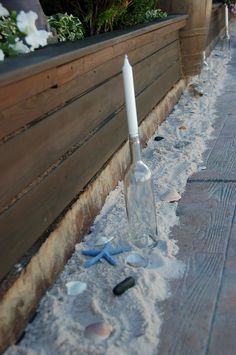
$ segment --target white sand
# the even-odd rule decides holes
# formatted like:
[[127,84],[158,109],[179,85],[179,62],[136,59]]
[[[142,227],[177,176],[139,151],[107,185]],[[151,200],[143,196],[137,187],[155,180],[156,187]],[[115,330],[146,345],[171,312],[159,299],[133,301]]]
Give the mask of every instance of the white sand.
[[[126,253],[116,257],[120,264],[116,268],[104,261],[88,269],[83,269],[83,264],[86,258],[81,255],[81,249],[87,249],[95,239],[105,236],[115,236],[112,245],[126,244],[127,226],[122,182],[109,196],[103,209],[92,227],[91,232],[86,238],[86,242],[77,245],[74,254],[52,288],[47,293],[40,303],[37,316],[32,323],[28,325],[25,336],[19,344],[8,349],[6,354],[106,354],[113,355],[156,354],[157,352],[162,320],[163,316],[160,311],[160,302],[171,296],[170,289],[170,280],[175,278],[182,277],[185,271],[185,267],[181,261],[177,259],[178,248],[177,242],[170,238],[171,228],[179,222],[176,213],[177,203],[160,202],[160,197],[168,190],[183,194],[188,177],[194,173],[202,164],[202,154],[206,147],[206,143],[213,133],[212,124],[215,117],[212,109],[208,112],[208,96],[198,97],[192,97],[186,89],[175,109],[148,143],[143,152],[143,158],[153,173],[159,236],[162,241],[166,241],[167,248],[157,248],[149,250],[149,265],[145,268],[136,269],[125,264]],[[210,61],[212,66],[211,77],[213,90],[211,103],[212,107],[226,77],[226,60],[215,51],[211,55]],[[84,330],[87,325],[102,320],[112,325],[113,331],[108,339],[98,342],[93,341],[84,337]],[[133,276],[136,280],[136,286],[128,290],[121,297],[115,297],[112,292],[114,286],[128,276]],[[68,297],[65,284],[70,281],[81,281],[87,283],[87,288],[81,295]],[[153,139],[157,134],[165,138],[158,142]],[[139,252],[145,256],[144,251]]]

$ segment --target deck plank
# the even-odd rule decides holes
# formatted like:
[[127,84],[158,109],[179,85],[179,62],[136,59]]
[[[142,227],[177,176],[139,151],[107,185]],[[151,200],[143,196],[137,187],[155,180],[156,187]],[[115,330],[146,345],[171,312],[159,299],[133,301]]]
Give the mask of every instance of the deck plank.
[[177,212],[180,218],[180,225],[174,228],[173,233],[175,239],[179,240],[180,254],[188,254],[194,252],[221,253],[225,250],[227,243],[227,235],[229,235],[231,222],[233,218],[236,195],[236,187],[234,183],[203,182],[199,183],[195,182],[188,185]]
[[214,316],[221,284],[231,227],[234,216],[234,211],[236,196],[236,184],[232,183],[207,182],[201,183],[194,182],[187,184],[187,189],[178,207],[178,212],[181,224],[175,227],[172,233],[175,239],[179,240],[178,244],[180,248],[179,258],[186,264],[186,272],[184,278],[172,283],[172,297],[163,304],[164,321],[160,338],[161,340],[158,354],[188,355],[205,354],[208,346],[210,332]]
[[213,148],[209,154],[207,159],[204,163],[207,169],[198,173],[191,177],[190,181],[197,180],[221,180],[232,181],[230,180],[236,181],[236,158],[235,154],[236,148],[236,137],[227,137],[221,136],[223,137],[218,138]]
[[216,313],[213,324],[207,354],[212,355],[230,354],[229,351],[231,351],[231,354],[235,353],[236,345],[236,282],[235,284],[236,276],[236,218],[234,218],[233,228],[232,228],[228,247],[228,251],[225,265],[224,270],[219,298],[217,304]]

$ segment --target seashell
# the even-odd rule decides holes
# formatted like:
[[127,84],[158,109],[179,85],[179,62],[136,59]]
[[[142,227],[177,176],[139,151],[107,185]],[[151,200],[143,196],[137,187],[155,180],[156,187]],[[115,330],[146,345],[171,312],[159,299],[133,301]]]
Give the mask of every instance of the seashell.
[[202,171],[207,169],[206,166],[199,166],[198,171]]
[[131,253],[133,254],[128,255],[126,259],[126,263],[131,266],[134,267],[138,268],[141,267],[146,267],[148,263],[147,259],[142,256],[141,255],[136,253]]
[[187,130],[187,127],[183,125],[184,126],[180,126],[179,129],[179,130],[183,130],[183,131]]
[[161,195],[161,200],[166,202],[170,202],[170,203],[179,201],[181,199],[181,195],[177,192],[173,190],[169,190],[171,191],[168,191]]
[[91,324],[85,328],[84,335],[86,338],[97,341],[102,340],[104,340],[110,336],[112,331],[112,327],[110,324],[103,322],[99,322]]
[[87,284],[83,282],[77,281],[73,281],[66,283],[67,293],[67,294],[71,296],[75,296],[80,294],[86,290],[87,286]]
[[96,241],[94,245],[97,246],[102,246],[106,244],[115,238],[113,237],[115,236],[110,236],[112,237],[101,237],[98,239]]
[[189,94],[194,97],[200,97],[204,95],[204,93],[202,87],[197,84],[190,84],[188,87]]

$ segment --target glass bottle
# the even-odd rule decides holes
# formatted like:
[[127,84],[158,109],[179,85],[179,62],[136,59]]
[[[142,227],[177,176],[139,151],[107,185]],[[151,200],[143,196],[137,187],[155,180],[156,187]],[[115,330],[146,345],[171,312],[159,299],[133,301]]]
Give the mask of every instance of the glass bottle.
[[209,85],[211,80],[210,75],[210,68],[206,60],[206,55],[205,51],[203,51],[202,56],[202,60],[201,71],[199,75],[199,79],[201,83],[201,84],[205,85]]
[[148,246],[153,241],[157,242],[157,228],[155,204],[153,191],[151,171],[141,159],[141,152],[138,129],[138,125],[136,105],[134,85],[132,68],[126,55],[124,60],[123,73],[125,97],[128,123],[130,149],[131,155],[131,164],[125,175],[124,184],[124,188],[126,207],[127,216],[129,228],[129,237],[133,244],[140,248]]
[[153,242],[157,242],[157,229],[156,212],[153,188],[152,175],[150,170],[146,164],[141,159],[141,153],[139,137],[129,137],[131,157],[131,164],[126,173],[124,181],[124,187],[126,207],[127,216],[129,228],[129,236],[132,243],[139,248],[150,246]]

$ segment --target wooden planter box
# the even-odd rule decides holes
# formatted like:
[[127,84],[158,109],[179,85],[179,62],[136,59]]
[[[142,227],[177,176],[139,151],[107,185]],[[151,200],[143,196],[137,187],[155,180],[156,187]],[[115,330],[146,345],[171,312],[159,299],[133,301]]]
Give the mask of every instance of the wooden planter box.
[[186,16],[171,16],[167,19],[133,30],[106,34],[74,43],[53,45],[20,58],[9,59],[0,65],[0,169],[1,173],[0,184],[0,280],[2,280],[12,268],[51,227],[78,197],[80,193],[96,174],[106,163],[127,138],[127,129],[121,70],[125,53],[128,53],[130,61],[134,67],[134,74],[138,113],[140,123],[181,77],[181,65],[179,45],[179,31],[186,23]]
[[210,21],[207,43],[206,51],[208,55],[215,46],[221,35],[225,29],[225,9],[223,4],[219,3],[220,4],[213,4],[212,8],[211,21]]

